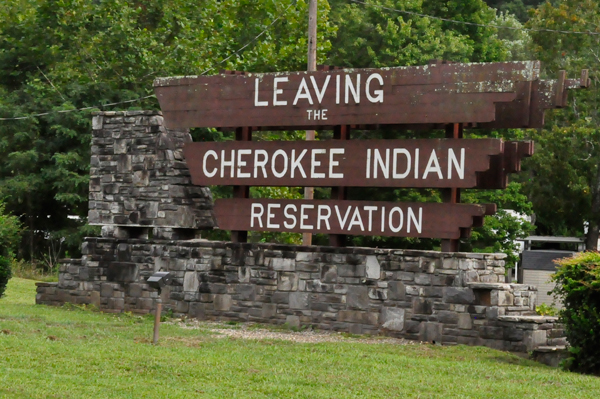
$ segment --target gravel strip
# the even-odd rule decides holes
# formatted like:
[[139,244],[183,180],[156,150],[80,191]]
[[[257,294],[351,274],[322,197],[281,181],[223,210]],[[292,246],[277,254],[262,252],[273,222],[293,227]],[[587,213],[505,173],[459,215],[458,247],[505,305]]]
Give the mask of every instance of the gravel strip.
[[407,345],[417,344],[416,341],[386,337],[373,337],[365,336],[365,338],[348,337],[341,333],[322,331],[316,331],[309,329],[301,331],[274,331],[267,328],[261,328],[251,323],[242,323],[229,326],[221,323],[197,321],[198,320],[186,320],[184,321],[175,321],[172,323],[186,329],[205,329],[210,331],[215,338],[224,338],[229,337],[239,339],[272,340],[283,340],[301,343],[344,342],[351,342],[369,344],[384,344]]

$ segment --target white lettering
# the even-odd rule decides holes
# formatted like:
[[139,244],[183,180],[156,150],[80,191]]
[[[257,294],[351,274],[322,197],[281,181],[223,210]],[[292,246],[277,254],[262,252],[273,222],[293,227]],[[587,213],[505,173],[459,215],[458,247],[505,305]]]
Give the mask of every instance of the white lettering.
[[256,78],[255,81],[255,101],[254,105],[257,106],[268,106],[268,101],[259,101],[259,84],[260,78]]
[[418,147],[415,151],[415,155],[414,172],[414,178],[417,179],[418,179],[418,174],[419,156],[419,151]]
[[438,160],[435,150],[432,150],[432,152],[424,173],[422,178],[425,180],[430,172],[432,173],[435,172],[438,174],[439,179],[443,179],[443,176]]
[[340,225],[340,228],[343,230],[348,217],[351,209],[351,207],[348,207],[345,215],[343,220],[341,219],[341,215],[339,211],[339,208],[336,204],[335,206],[336,212],[338,217],[338,221]]
[[344,154],[345,150],[344,148],[333,148],[330,150],[329,171],[329,178],[343,178],[345,174],[341,173],[334,173],[332,169],[336,166],[340,166],[338,161],[334,161],[334,155],[337,154]]
[[321,111],[319,110],[314,110],[313,113],[314,118],[312,119],[316,120],[320,120],[321,116]]
[[[402,209],[398,207],[393,207],[389,214],[388,223],[391,231],[395,233],[399,232],[402,228],[403,224],[403,217],[404,217]],[[397,227],[394,227],[392,223],[393,221],[393,216],[396,211],[399,215],[399,223]]]
[[336,75],[336,104],[340,104],[340,81],[341,77],[340,75]]
[[[411,168],[411,156],[408,150],[401,148],[393,148],[393,171],[392,175],[394,179],[403,179],[407,177],[410,172]],[[398,154],[404,154],[407,159],[406,165],[406,169],[404,173],[400,174],[397,172],[398,162]]]
[[277,99],[278,95],[283,93],[283,89],[278,89],[278,83],[282,82],[288,82],[288,77],[275,77],[273,83],[273,105],[276,106],[283,106],[287,105],[287,101],[281,101]]
[[327,75],[326,79],[324,83],[321,91],[318,90],[318,86],[314,76],[310,77],[313,87],[317,97],[318,102],[320,105],[322,101],[327,87],[331,77],[331,75]]
[[281,207],[281,204],[273,203],[269,203],[267,206],[267,228],[271,228],[275,229],[280,227],[280,225],[279,224],[271,223],[271,219],[275,217],[276,216],[272,213],[272,209],[274,208],[276,209]]
[[322,109],[321,114],[321,119],[323,120],[327,120],[328,118],[326,117],[326,113],[328,110],[326,109]]
[[384,178],[389,179],[389,162],[390,150],[386,148],[385,155],[385,164],[378,149],[374,149],[374,167],[373,176],[376,180],[377,176],[378,164],[381,169]]
[[295,228],[297,221],[295,215],[288,213],[288,209],[293,209],[293,212],[297,212],[297,208],[294,204],[289,204],[285,206],[284,211],[284,216],[288,219],[294,220],[291,224],[286,221],[283,222],[285,228],[290,229],[291,229]]
[[367,149],[366,166],[366,178],[369,179],[370,177],[370,173],[371,155],[371,148]]
[[216,152],[214,150],[210,150],[205,153],[203,160],[203,171],[205,176],[210,178],[211,177],[215,176],[215,175],[218,171],[219,170],[215,167],[212,172],[209,173],[207,169],[207,158],[210,154],[211,155],[216,159],[214,160],[218,160],[218,156]]
[[[304,77],[303,77],[298,89],[296,96],[294,100],[293,105],[297,105],[299,99],[303,99],[301,98],[307,99],[310,105],[313,105],[313,101],[309,91],[308,86]],[[310,115],[309,118],[310,120]]]
[[360,74],[357,74],[356,77],[357,78],[356,82],[356,86],[353,85],[350,74],[345,76],[345,103],[348,104],[349,102],[349,95],[351,91],[355,103],[358,104],[360,103]]
[[[253,202],[251,209],[251,228],[255,227],[254,221],[255,217],[258,221],[259,228],[263,227],[261,218],[264,212],[264,208],[262,204],[254,203]],[[260,213],[256,213],[256,209],[260,209]]]
[[368,230],[369,232],[372,231],[373,214],[374,213],[372,212],[377,210],[377,206],[364,206],[364,208],[368,213]]
[[[266,150],[257,149],[256,151],[255,149],[254,160],[254,178],[258,178],[258,170],[260,166],[262,169],[263,174],[264,178],[268,178],[265,167],[268,161],[268,154]],[[259,155],[263,156],[263,160],[259,160]]]
[[376,79],[382,87],[383,85],[383,79],[381,75],[377,73],[374,73],[367,78],[366,83],[365,93],[368,100],[372,103],[378,102],[383,103],[383,99],[384,93],[382,89],[372,91],[376,96],[372,96],[369,91],[371,80]]
[[360,215],[359,208],[355,206],[355,210],[353,215],[351,221],[348,226],[348,231],[350,231],[353,225],[356,225],[360,227],[361,231],[364,231],[364,227],[361,216]]
[[[326,223],[327,229],[327,230],[331,230],[329,219],[331,215],[331,210],[329,206],[327,205],[319,205],[318,207],[317,224],[317,229],[321,229],[321,221],[323,221],[325,225]],[[322,210],[324,210],[328,213],[326,215],[322,214]]]
[[[275,177],[280,178],[284,176],[287,172],[288,166],[288,157],[284,150],[278,149],[280,150],[275,151],[272,158],[271,167],[273,174]],[[280,155],[283,159],[283,169],[281,172],[277,172],[276,167],[276,158]]]
[[413,210],[410,206],[407,211],[408,217],[407,229],[407,233],[410,233],[410,226],[411,219],[418,233],[420,234],[422,230],[422,207],[419,207],[419,217],[417,222],[417,220]]
[[240,149],[239,151],[238,149],[237,160],[237,177],[240,178],[249,178],[251,177],[251,173],[247,172],[241,172],[241,168],[247,165],[246,161],[242,161],[242,155],[250,155],[252,151],[249,149]]
[[235,151],[231,149],[231,160],[226,162],[225,157],[225,150],[221,150],[221,162],[220,177],[223,178],[224,176],[224,170],[225,166],[230,166],[230,177],[233,178],[235,177],[234,165],[235,163]]
[[461,147],[461,153],[460,158],[461,156],[460,165],[459,163],[453,150],[454,149],[449,149],[448,156],[448,179],[451,179],[452,175],[452,171],[451,169],[453,164],[460,179],[464,179],[464,171],[465,153],[465,149]]
[[308,120],[311,120],[311,116],[312,110],[307,110],[308,118]]
[[300,228],[303,229],[312,229],[315,227],[312,225],[308,225],[303,222],[308,219],[308,215],[306,214],[305,213],[305,209],[314,209],[314,205],[306,204],[302,204],[300,208],[301,208],[300,215]]
[[303,168],[301,164],[300,163],[302,159],[307,152],[306,148],[301,152],[298,158],[295,158],[296,150],[292,150],[291,165],[291,178],[294,178],[295,174],[295,169],[298,168],[303,178],[307,177]]
[[311,178],[326,178],[325,173],[316,173],[315,170],[316,167],[321,165],[321,162],[316,160],[316,155],[319,154],[325,154],[327,150],[323,149],[312,149],[311,152]]

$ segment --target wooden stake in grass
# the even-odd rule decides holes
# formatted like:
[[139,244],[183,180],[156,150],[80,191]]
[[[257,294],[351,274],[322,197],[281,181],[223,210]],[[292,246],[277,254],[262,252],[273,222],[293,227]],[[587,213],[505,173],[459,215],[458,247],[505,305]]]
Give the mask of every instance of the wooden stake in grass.
[[157,344],[158,343],[159,335],[159,331],[160,321],[162,309],[162,301],[160,297],[159,295],[159,297],[156,301],[156,306],[154,324],[153,340],[153,344]]

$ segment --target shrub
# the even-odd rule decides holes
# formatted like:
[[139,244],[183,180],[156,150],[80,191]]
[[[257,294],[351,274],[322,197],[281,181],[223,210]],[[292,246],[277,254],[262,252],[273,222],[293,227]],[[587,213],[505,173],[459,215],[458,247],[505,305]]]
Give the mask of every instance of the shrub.
[[565,258],[555,262],[560,266],[557,272],[552,276],[552,280],[557,283],[552,292],[563,301],[564,309],[560,313],[561,320],[565,326],[567,338],[571,347],[570,349],[571,357],[565,362],[565,367],[574,371],[595,374],[600,374],[600,252],[582,252],[571,258]]
[[17,244],[20,236],[21,229],[21,225],[17,217],[5,214],[5,205],[0,201],[0,299],[3,295],[7,284],[11,276],[11,264],[10,260],[12,256],[12,251]]
[[11,276],[11,265],[9,259],[5,257],[0,256],[0,298],[2,297],[6,288],[7,283]]

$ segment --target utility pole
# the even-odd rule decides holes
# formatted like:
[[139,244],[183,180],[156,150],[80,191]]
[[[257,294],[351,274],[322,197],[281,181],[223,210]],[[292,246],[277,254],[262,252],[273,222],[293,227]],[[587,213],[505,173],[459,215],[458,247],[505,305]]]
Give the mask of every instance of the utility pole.
[[[317,8],[318,0],[309,0],[308,38],[308,56],[307,71],[316,71],[316,59],[317,37]],[[311,200],[314,198],[314,187],[305,187],[304,192],[304,198]],[[312,233],[303,233],[303,239],[302,241],[303,245],[312,245]],[[315,130],[307,130],[305,137],[306,141],[310,141],[315,140]]]

